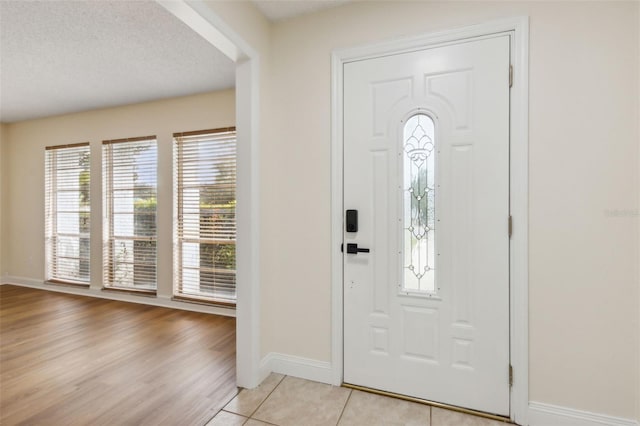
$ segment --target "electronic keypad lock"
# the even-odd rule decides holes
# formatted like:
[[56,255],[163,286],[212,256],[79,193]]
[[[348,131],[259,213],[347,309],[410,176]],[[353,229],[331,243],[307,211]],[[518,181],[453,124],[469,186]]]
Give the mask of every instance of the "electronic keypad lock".
[[346,210],[346,232],[357,232],[358,230],[358,211],[356,210]]

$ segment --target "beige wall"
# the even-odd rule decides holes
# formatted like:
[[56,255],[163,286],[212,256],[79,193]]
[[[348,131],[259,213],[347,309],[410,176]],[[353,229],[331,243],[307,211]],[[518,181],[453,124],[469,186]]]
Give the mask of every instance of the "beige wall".
[[147,103],[80,113],[16,123],[8,125],[8,140],[3,141],[8,162],[2,175],[11,182],[2,206],[4,223],[8,225],[3,236],[9,243],[11,249],[5,253],[5,271],[11,276],[42,280],[44,275],[44,146],[90,141],[91,145],[91,206],[93,214],[91,228],[91,287],[98,288],[102,287],[101,270],[101,205],[101,140],[150,135],[157,135],[158,142],[158,295],[170,297],[172,289],[172,134],[176,132],[235,126],[235,98],[233,90],[217,92]]
[[269,78],[270,90],[274,95],[261,119],[269,125],[261,150],[262,183],[262,237],[270,249],[262,251],[262,353],[277,352],[324,361],[330,361],[330,55],[333,49],[472,24],[509,16],[530,16],[530,400],[629,418],[638,418],[639,294],[638,216],[633,214],[639,206],[638,159],[638,3],[602,2],[495,2],[406,2],[383,2],[360,2],[273,25]]
[[6,192],[5,188],[6,180],[3,175],[3,172],[6,168],[4,164],[6,159],[5,152],[5,147],[7,144],[6,140],[7,140],[6,134],[8,126],[3,123],[0,123],[0,284],[2,281],[2,277],[4,273],[3,267],[5,263],[3,259],[4,254],[6,251],[4,248],[6,241],[4,233],[4,223],[3,221],[5,204],[3,198]]

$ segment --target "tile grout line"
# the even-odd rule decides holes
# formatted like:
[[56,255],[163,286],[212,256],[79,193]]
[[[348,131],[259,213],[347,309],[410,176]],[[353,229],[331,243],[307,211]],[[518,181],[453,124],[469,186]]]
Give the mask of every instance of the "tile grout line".
[[247,424],[250,420],[255,420],[259,422],[263,423],[270,426],[279,426],[273,423],[267,422],[261,420],[249,418],[246,418],[245,423],[244,421],[243,426]]
[[[283,376],[274,387],[260,403],[257,407],[253,410],[248,418],[252,420],[253,416],[266,401],[271,395],[280,385],[282,381],[288,376],[284,375]],[[257,419],[255,420],[260,420],[258,419]]]
[[249,418],[245,423],[245,424],[249,422],[251,420],[255,420],[261,423],[263,423],[270,426],[279,426],[279,425],[261,420]]
[[235,414],[236,415],[244,418],[245,419],[243,423],[241,424],[244,425],[251,419],[248,418],[235,413],[231,413],[226,411],[224,411],[231,414]]
[[349,394],[342,409],[339,417],[337,421],[336,426],[339,425],[339,424],[344,413],[352,395],[353,391],[353,390],[349,389]]
[[224,410],[224,408],[222,408],[212,417],[203,425],[206,426],[213,420],[221,413],[223,412],[237,416],[242,417],[246,419],[244,423],[242,424],[246,423],[247,419],[248,420],[250,419],[246,417],[239,414]]
[[[204,426],[208,425],[220,412],[224,411],[228,413],[230,413],[224,409],[233,399],[239,395],[241,391],[239,391],[230,399],[210,418],[204,423]],[[233,413],[231,414],[235,414],[237,413]]]

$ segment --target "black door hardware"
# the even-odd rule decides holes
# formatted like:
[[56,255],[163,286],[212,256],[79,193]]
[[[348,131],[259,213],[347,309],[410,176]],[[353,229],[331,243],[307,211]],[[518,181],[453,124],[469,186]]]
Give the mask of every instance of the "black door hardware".
[[360,252],[365,253],[369,253],[371,249],[365,248],[358,248],[358,245],[354,243],[348,243],[347,246],[347,253],[352,254],[356,254]]
[[356,210],[346,210],[346,232],[357,232],[358,230],[358,211]]

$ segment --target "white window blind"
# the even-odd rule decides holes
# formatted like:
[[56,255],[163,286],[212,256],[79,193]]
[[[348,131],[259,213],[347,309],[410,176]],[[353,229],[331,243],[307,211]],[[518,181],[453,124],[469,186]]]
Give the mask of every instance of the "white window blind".
[[45,153],[45,222],[46,280],[88,284],[90,279],[90,153],[89,142],[70,145],[47,147]]
[[175,203],[174,296],[192,298],[220,303],[235,304],[236,296],[236,220],[235,216],[236,198],[236,135],[235,128],[221,129],[174,134],[174,185]]
[[156,227],[157,183],[157,143],[155,135],[145,137],[106,141],[103,142],[103,203],[104,283],[105,287],[146,291],[155,291],[156,287],[157,236]]

